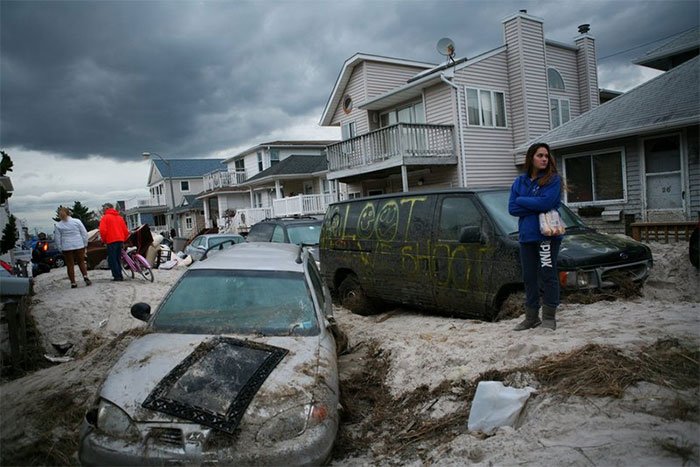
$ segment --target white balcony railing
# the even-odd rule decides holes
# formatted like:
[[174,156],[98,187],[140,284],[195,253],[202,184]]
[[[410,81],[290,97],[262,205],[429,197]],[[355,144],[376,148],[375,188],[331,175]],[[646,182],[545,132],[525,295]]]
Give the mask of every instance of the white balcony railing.
[[204,191],[208,191],[220,188],[240,186],[246,179],[246,175],[244,171],[215,171],[203,176]]
[[128,210],[141,207],[157,207],[161,206],[164,207],[166,206],[165,197],[163,196],[157,196],[152,198],[132,199],[125,201],[125,209]]
[[301,195],[273,200],[272,205],[274,215],[279,217],[284,216],[318,214],[324,214],[329,203],[333,202],[332,194],[313,194],[311,195]]
[[415,124],[399,123],[327,147],[329,171],[333,171],[357,168],[393,158],[402,158],[402,163],[413,158],[452,158],[456,157],[453,133],[453,126],[449,125]]

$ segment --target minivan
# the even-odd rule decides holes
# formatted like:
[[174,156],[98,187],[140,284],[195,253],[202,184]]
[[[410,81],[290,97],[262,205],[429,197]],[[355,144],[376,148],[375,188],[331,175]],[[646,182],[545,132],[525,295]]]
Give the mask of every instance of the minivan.
[[[508,213],[509,188],[463,189],[444,190],[394,194],[349,200],[330,204],[325,216],[320,241],[321,270],[325,281],[343,305],[359,315],[376,312],[380,303],[408,305],[451,315],[496,320],[500,308],[509,295],[523,289],[518,242],[518,219]],[[622,278],[642,284],[647,277],[653,263],[649,247],[626,236],[601,233],[589,227],[564,204],[558,209],[567,227],[557,262],[562,290],[599,289],[616,286]]]

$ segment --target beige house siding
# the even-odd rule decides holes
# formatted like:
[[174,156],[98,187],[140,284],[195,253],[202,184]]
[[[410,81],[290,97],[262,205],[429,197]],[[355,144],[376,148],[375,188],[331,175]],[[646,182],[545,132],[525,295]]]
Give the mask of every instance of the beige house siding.
[[570,110],[570,116],[572,119],[581,114],[581,100],[580,96],[577,55],[575,51],[554,45],[548,44],[546,50],[547,67],[551,67],[557,70],[560,74],[564,82],[565,87],[565,91],[549,89],[550,98],[565,98],[569,100]]
[[456,109],[454,108],[455,98],[453,89],[446,84],[438,84],[424,90],[424,101],[426,122],[432,124],[440,124],[451,125],[456,124]]
[[[502,52],[459,70],[455,76],[455,83],[460,86],[462,109],[464,120],[463,124],[465,152],[466,174],[466,186],[471,187],[481,186],[510,184],[517,174],[517,170],[513,163],[512,153],[513,143],[513,128],[510,120],[513,113],[508,82],[507,52]],[[485,128],[468,125],[467,115],[466,88],[475,88],[501,92],[505,93],[506,115],[506,128]]]
[[364,69],[366,81],[366,92],[365,101],[406,84],[409,79],[425,69],[421,68],[369,61],[364,63],[365,67]]
[[575,40],[576,45],[579,49],[577,62],[579,77],[579,90],[581,97],[581,113],[585,113],[599,105],[599,95],[597,71],[597,62],[594,39],[587,35],[583,35]]
[[342,97],[340,103],[335,110],[331,121],[331,125],[341,126],[354,120],[356,128],[356,135],[360,135],[368,132],[369,128],[368,115],[367,111],[359,109],[358,106],[366,100],[366,90],[365,71],[366,61],[359,64],[354,68],[347,85],[343,92],[343,96],[350,95],[353,101],[353,107],[350,113],[346,114],[342,106]]

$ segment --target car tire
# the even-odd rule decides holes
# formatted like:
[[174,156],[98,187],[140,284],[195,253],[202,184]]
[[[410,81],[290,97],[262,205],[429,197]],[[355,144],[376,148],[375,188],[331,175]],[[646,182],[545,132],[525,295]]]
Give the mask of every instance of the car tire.
[[372,315],[378,313],[377,307],[374,301],[367,297],[359,282],[358,277],[354,274],[350,274],[343,280],[338,289],[340,302],[342,306],[350,310],[352,313],[364,316]]
[[689,258],[692,265],[696,268],[700,268],[700,228],[696,227],[693,231],[690,237],[689,244]]
[[519,317],[525,313],[525,291],[513,291],[507,295],[501,304],[497,313],[492,320],[496,322],[498,321],[514,319]]
[[61,256],[58,257],[57,256],[54,262],[54,268],[61,268],[65,266],[65,261],[63,257]]

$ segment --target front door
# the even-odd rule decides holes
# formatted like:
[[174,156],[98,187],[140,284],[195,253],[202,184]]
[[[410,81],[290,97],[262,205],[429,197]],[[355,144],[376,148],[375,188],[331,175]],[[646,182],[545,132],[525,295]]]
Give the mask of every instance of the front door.
[[681,150],[681,139],[680,135],[661,136],[644,140],[645,195],[646,216],[649,221],[663,220],[685,219],[686,205],[685,201],[686,195],[684,183],[684,171],[683,156]]

